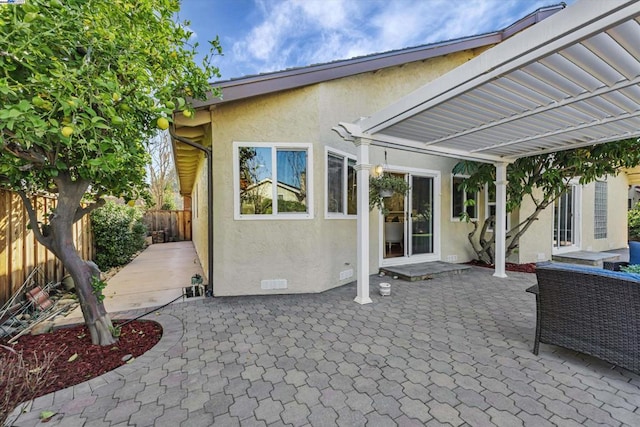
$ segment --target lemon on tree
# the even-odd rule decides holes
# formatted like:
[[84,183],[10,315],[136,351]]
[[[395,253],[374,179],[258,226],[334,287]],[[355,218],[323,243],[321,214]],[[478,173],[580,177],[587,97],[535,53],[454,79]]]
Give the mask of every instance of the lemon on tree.
[[183,112],[182,113],[184,117],[189,118],[192,116],[192,112],[189,110],[183,110]]
[[41,107],[44,106],[45,102],[43,99],[38,96],[36,96],[32,98],[32,104],[37,107]]
[[64,137],[68,137],[72,135],[74,131],[74,129],[70,126],[65,126],[61,128],[61,133]]
[[157,121],[157,126],[162,130],[164,130],[168,129],[169,125],[169,121],[164,117],[160,117]]

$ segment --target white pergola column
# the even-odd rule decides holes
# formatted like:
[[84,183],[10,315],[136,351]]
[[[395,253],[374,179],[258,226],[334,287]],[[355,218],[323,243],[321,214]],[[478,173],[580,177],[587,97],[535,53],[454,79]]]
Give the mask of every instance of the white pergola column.
[[369,179],[371,166],[369,163],[369,148],[371,141],[367,139],[357,138],[353,141],[357,148],[357,163],[355,167],[357,174],[357,295],[354,301],[360,304],[367,304],[372,302],[369,296]]
[[496,163],[496,179],[495,183],[496,189],[496,214],[494,227],[495,247],[495,271],[493,276],[503,278],[507,277],[505,270],[506,230],[506,193],[507,177],[506,173],[507,163]]

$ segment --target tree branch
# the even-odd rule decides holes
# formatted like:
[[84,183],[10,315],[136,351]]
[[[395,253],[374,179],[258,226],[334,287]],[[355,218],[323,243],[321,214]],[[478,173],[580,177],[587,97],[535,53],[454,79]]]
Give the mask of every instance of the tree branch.
[[[46,163],[46,156],[38,152],[33,149],[26,149],[16,142],[3,142],[0,146],[0,148],[12,154],[17,157],[33,164],[41,165]],[[6,129],[2,132],[10,137],[10,139],[16,139],[16,135]]]
[[82,208],[77,209],[74,218],[73,222],[75,223],[94,210],[105,205],[106,201],[104,198],[100,198],[95,202],[90,204]]
[[40,228],[40,225],[38,221],[37,214],[33,206],[31,199],[27,196],[25,192],[20,190],[16,192],[20,197],[27,212],[32,230],[37,241],[50,250],[52,250],[53,245],[53,241],[51,236],[45,236]]
[[0,51],[0,56],[3,56],[8,57],[19,63],[22,63],[22,61],[15,55],[9,52],[5,51]]
[[550,202],[536,207],[533,213],[525,220],[517,226],[519,227],[524,224],[524,225],[513,237],[506,251],[507,256],[511,255],[514,249],[518,248],[519,244],[519,239],[530,227],[538,217],[541,212],[550,204]]

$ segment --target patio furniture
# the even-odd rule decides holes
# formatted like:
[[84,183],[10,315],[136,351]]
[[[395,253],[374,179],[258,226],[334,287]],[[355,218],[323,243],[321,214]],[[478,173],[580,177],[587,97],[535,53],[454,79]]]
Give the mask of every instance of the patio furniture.
[[629,244],[629,264],[640,264],[640,242],[636,241],[630,241]]
[[526,290],[536,295],[536,329],[533,353],[538,355],[540,343],[553,344],[594,356],[611,363],[640,374],[640,274],[617,272],[597,268],[557,263],[543,263],[536,266],[538,284]]
[[404,224],[400,222],[385,222],[384,225],[385,238],[385,242],[387,246],[387,250],[390,251],[393,244],[400,244],[401,248],[403,246],[404,236]]
[[603,264],[603,268],[607,270],[614,271],[621,271],[621,267],[625,267],[629,265],[629,262],[621,261],[604,261]]
[[608,270],[617,271],[621,271],[621,267],[625,267],[631,265],[640,264],[640,242],[634,241],[629,241],[629,262],[621,261],[603,262],[603,268]]

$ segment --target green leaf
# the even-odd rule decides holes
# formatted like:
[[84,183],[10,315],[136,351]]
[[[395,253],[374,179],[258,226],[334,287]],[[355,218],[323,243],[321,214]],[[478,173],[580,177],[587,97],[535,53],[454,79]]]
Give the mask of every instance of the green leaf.
[[39,415],[39,419],[44,420],[42,421],[47,420],[51,418],[58,413],[55,412],[46,410],[45,411],[41,411]]
[[39,14],[34,12],[30,12],[26,14],[24,18],[24,22],[29,23],[33,21],[38,18]]

